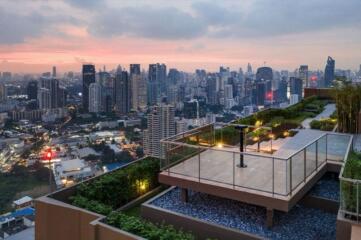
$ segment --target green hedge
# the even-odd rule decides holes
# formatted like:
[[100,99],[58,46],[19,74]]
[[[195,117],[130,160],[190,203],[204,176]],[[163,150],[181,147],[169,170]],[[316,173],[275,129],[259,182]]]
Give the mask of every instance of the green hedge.
[[[357,212],[357,188],[358,188],[359,194],[359,209],[358,211],[361,212],[361,184],[357,185],[350,182],[345,181],[341,181],[341,194],[343,199],[344,207],[347,211],[353,212]],[[354,152],[350,152],[348,159],[345,164],[343,173],[343,177],[348,178],[354,179],[361,180],[361,154],[359,153]]]
[[249,125],[254,125],[257,120],[262,121],[263,124],[266,124],[272,122],[274,118],[282,118],[286,120],[295,119],[299,122],[306,118],[322,112],[326,103],[324,100],[320,100],[316,97],[309,97],[296,104],[284,109],[268,109],[264,110],[242,119],[236,121],[236,123],[244,124]]
[[192,234],[181,231],[177,231],[173,226],[161,224],[162,225],[157,225],[145,220],[132,216],[128,216],[120,212],[113,212],[107,217],[106,222],[108,224],[121,229],[124,231],[129,232],[138,236],[151,240],[193,240],[196,238]]
[[324,131],[332,131],[336,124],[336,123],[337,122],[332,119],[323,119],[321,120],[312,120],[310,124],[311,129],[318,129]]
[[86,182],[79,185],[76,190],[76,194],[70,198],[71,203],[76,206],[90,210],[101,214],[105,214],[109,213],[109,209],[116,209],[134,199],[153,189],[159,185],[157,177],[160,168],[159,163],[159,159],[149,157],[108,174],[106,174],[92,181]]

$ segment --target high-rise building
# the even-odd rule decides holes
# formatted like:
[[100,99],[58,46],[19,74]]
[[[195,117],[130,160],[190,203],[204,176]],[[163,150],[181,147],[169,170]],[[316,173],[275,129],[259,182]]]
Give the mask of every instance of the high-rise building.
[[130,86],[131,90],[130,93],[131,107],[133,110],[137,110],[139,107],[139,100],[140,90],[139,85],[141,85],[140,80],[141,82],[142,78],[140,71],[140,64],[130,64],[130,76],[129,74],[130,80]]
[[84,111],[88,112],[89,110],[89,88],[90,84],[95,82],[95,66],[90,64],[86,64],[82,66],[83,92],[82,90],[83,105]]
[[266,88],[266,83],[264,82],[260,82],[256,83],[256,93],[255,91],[256,96],[255,97],[256,101],[256,105],[261,106],[263,106],[265,104]]
[[12,73],[10,72],[3,72],[2,74],[2,78],[3,82],[7,82],[11,81],[12,77]]
[[2,102],[6,100],[7,96],[5,84],[0,82],[0,102]]
[[39,109],[51,109],[51,93],[49,89],[44,87],[40,87],[38,90],[38,101]]
[[207,78],[207,102],[212,105],[214,105],[218,104],[217,86],[217,80],[216,76],[212,75],[209,75]]
[[309,87],[309,83],[308,70],[308,65],[301,65],[299,69],[299,78],[302,80],[304,88],[305,87]]
[[302,99],[302,89],[303,83],[302,79],[294,77],[290,77],[290,94],[293,95],[298,95],[298,101]]
[[115,89],[115,109],[117,113],[121,115],[125,115],[129,113],[130,109],[130,86],[128,72],[126,71],[122,71],[121,68],[118,68],[116,74],[114,91]]
[[329,56],[327,60],[326,67],[325,66],[324,82],[325,86],[323,87],[330,87],[332,83],[332,82],[335,78],[335,60],[331,57]]
[[252,75],[253,71],[252,72],[252,67],[250,63],[248,63],[247,68],[246,76],[247,75],[248,76]]
[[269,80],[272,81],[273,79],[273,72],[272,68],[268,67],[261,67],[257,69],[256,76],[256,80],[257,82],[261,81],[265,81]]
[[53,66],[52,71],[52,77],[54,77],[54,79],[57,75],[56,66]]
[[167,87],[166,76],[166,65],[157,63],[158,64],[151,64],[149,65],[148,78],[148,104],[150,105],[154,105],[161,102],[161,95],[166,92]]
[[143,132],[144,151],[148,155],[161,158],[164,157],[164,151],[161,146],[160,141],[162,139],[175,135],[176,131],[174,115],[175,115],[175,108],[171,105],[162,105],[160,106],[155,106],[147,116],[147,122],[148,126],[147,130]]
[[89,86],[89,112],[96,113],[102,112],[102,105],[103,107],[102,100],[102,87],[100,83],[91,83]]
[[38,82],[36,81],[30,81],[27,86],[27,91],[28,99],[31,100],[37,100],[38,86]]
[[287,88],[288,86],[287,79],[283,78],[282,79],[279,83],[278,88],[276,92],[276,101],[281,102],[285,102],[287,99]]
[[[39,98],[39,108],[43,109],[44,107],[49,108],[56,108],[61,107],[63,106],[59,106],[59,82],[56,78],[50,77],[41,77],[39,83],[40,84],[39,88],[42,89],[47,89],[49,90],[50,98],[50,105],[44,104],[40,105],[40,100]],[[42,97],[41,95],[40,98],[42,98],[43,98],[45,93],[44,92]],[[47,103],[47,100],[44,101]],[[40,106],[41,106],[44,106],[41,108]]]
[[140,75],[141,73],[141,71],[140,64],[130,64],[130,76],[134,75],[132,74]]

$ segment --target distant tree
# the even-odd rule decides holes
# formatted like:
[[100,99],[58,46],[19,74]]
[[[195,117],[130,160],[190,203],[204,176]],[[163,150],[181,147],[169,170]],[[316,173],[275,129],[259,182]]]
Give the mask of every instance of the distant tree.
[[123,151],[115,155],[115,160],[118,161],[123,161],[128,162],[133,160],[133,158],[129,152],[130,151],[124,150]]
[[142,147],[138,146],[136,149],[136,154],[138,158],[140,158],[144,156],[144,152]]
[[115,155],[114,150],[113,150],[107,145],[106,145],[103,150],[103,154],[101,158],[102,163],[110,163],[114,162],[115,158]]

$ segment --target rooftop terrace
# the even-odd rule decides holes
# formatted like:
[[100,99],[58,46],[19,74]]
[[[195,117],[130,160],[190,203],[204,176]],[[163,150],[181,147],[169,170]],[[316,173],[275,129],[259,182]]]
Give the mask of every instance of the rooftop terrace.
[[[256,143],[249,141],[249,136],[258,128],[254,128],[243,136],[247,145],[244,152],[240,152],[239,132],[236,125],[217,126],[213,125],[207,125],[164,140],[162,142],[165,154],[161,163],[162,171],[159,176],[160,182],[185,188],[264,206],[268,208],[288,211],[312,186],[331,166],[340,167],[351,146],[352,136],[348,135],[304,129],[299,129],[292,138],[288,133],[285,138],[269,139],[259,136]],[[260,144],[259,151],[249,150],[249,145]],[[240,169],[239,164],[242,157],[247,167]],[[273,130],[267,129],[266,135]],[[231,131],[233,135],[225,134]]]

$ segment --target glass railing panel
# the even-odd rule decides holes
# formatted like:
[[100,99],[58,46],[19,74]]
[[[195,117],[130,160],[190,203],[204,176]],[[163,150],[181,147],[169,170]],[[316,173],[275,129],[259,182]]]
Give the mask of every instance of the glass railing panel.
[[305,155],[306,153],[306,177],[310,176],[316,169],[316,156],[317,158],[316,145],[317,143],[315,142],[313,143],[307,147],[306,148]]
[[292,184],[291,185],[292,191],[302,182],[304,181],[305,170],[305,166],[304,159],[305,150],[301,150],[301,151],[291,157],[291,163],[290,161],[291,167],[290,165],[291,173],[290,171],[291,176],[290,176],[292,180],[291,181]]
[[327,134],[327,158],[328,160],[339,161],[343,161],[344,158],[347,150],[347,147],[349,143],[351,136],[347,135],[335,134]]
[[289,183],[288,185],[289,177],[287,174],[287,166],[288,160],[282,159],[274,158],[274,175],[273,173],[274,179],[274,192],[275,194],[284,195],[288,195]]
[[327,158],[327,139],[327,135],[324,135],[324,136],[317,140],[317,160],[318,166],[320,166],[324,163],[326,162]]
[[[273,184],[273,157],[266,157],[257,155],[247,154],[243,153],[244,160],[244,164],[248,167],[244,168],[239,168],[240,158],[240,154],[238,153],[236,154],[235,169],[235,185],[241,187],[256,190],[264,191],[272,194],[274,189]],[[277,188],[278,191],[282,191],[280,190]]]
[[233,152],[223,151],[219,149],[207,149],[200,154],[200,177],[202,181],[212,181],[220,184],[224,184],[233,185],[233,170],[234,154]]

